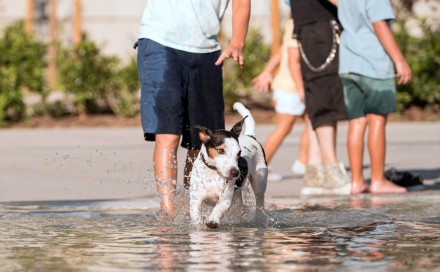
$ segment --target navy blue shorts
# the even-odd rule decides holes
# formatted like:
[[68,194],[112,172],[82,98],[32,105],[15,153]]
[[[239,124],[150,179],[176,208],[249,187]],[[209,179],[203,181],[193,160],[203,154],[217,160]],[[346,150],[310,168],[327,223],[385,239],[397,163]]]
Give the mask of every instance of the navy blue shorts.
[[155,134],[173,134],[182,136],[181,146],[189,149],[200,150],[201,144],[197,132],[190,128],[196,124],[204,126],[214,130],[219,129],[224,129],[224,110],[222,66],[215,66],[215,62],[220,55],[220,51],[209,53],[191,53],[167,47],[148,39],[139,39],[137,61],[141,85],[141,118],[145,141],[155,141]]

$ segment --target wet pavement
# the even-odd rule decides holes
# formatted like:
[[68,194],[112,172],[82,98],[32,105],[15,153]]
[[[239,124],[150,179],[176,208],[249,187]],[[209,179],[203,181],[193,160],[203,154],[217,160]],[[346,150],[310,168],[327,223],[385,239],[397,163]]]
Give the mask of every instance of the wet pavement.
[[187,199],[179,203],[180,212],[172,224],[157,222],[155,203],[132,203],[128,207],[126,201],[48,202],[31,202],[8,204],[0,204],[0,271],[377,271],[437,271],[440,266],[440,199],[434,190],[400,195],[371,195],[319,197],[308,199],[288,198],[271,201],[268,207],[268,227],[256,228],[252,222],[251,205],[243,213],[231,208],[216,230],[193,226],[189,222]]
[[[85,200],[140,199],[155,196],[151,161],[153,144],[144,142],[141,128],[134,128],[83,128],[61,129],[0,129],[0,202]],[[395,167],[399,170],[413,172],[424,176],[427,189],[440,189],[440,122],[390,122],[387,128],[387,151],[386,168]],[[267,198],[298,198],[302,183],[302,179],[291,172],[291,165],[298,153],[300,134],[304,126],[298,123],[279,149],[272,162],[273,168],[285,177],[282,181],[268,183]],[[347,123],[343,122],[339,124],[337,143],[338,158],[348,167],[345,138],[347,130]],[[257,125],[257,137],[262,143],[274,127],[274,125]],[[364,163],[365,177],[369,177],[369,160],[366,152]],[[184,160],[184,151],[179,150],[179,166]],[[179,186],[183,175],[179,173]]]
[[[250,188],[245,188],[248,203],[247,207],[231,208],[216,231],[203,226],[192,226],[189,221],[187,195],[182,192],[176,200],[177,216],[174,222],[159,222],[156,216],[158,204],[151,166],[152,143],[144,143],[140,128],[46,129],[0,129],[0,271],[248,271],[438,271],[440,261],[440,122],[389,123],[388,128],[387,168],[391,167],[420,174],[425,178],[425,190],[397,195],[375,195],[299,197],[302,179],[292,174],[290,167],[298,151],[299,139],[303,124],[298,124],[282,145],[272,164],[284,177],[283,181],[269,183],[266,196],[267,228],[257,228],[253,222],[253,209]],[[345,145],[346,123],[340,123],[337,143],[339,159],[348,167]],[[273,125],[258,125],[257,135],[262,143],[272,129]],[[369,161],[366,153],[364,171],[369,178]],[[181,165],[185,154],[180,151],[179,158]]]

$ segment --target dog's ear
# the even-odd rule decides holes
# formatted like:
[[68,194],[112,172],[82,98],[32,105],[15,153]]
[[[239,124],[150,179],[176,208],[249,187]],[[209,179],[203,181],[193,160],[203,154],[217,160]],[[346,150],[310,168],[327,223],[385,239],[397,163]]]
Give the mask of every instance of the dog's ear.
[[194,125],[192,128],[197,130],[198,131],[199,139],[204,143],[208,142],[211,139],[212,135],[212,131],[209,129],[205,127],[198,125]]
[[242,130],[243,124],[245,120],[248,116],[245,117],[240,121],[235,124],[230,131],[233,133],[238,137],[240,134]]

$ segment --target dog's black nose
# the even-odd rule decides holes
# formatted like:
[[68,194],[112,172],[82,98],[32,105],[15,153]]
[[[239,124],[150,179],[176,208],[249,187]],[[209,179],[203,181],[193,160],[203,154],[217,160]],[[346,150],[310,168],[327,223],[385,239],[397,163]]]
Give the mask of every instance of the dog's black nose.
[[230,176],[234,177],[234,178],[239,176],[240,172],[238,169],[231,169],[230,172]]

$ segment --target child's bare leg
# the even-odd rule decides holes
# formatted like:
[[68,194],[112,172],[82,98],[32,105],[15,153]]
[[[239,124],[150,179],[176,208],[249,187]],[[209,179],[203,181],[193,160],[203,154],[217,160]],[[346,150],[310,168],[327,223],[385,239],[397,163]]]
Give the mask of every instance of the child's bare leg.
[[347,139],[347,147],[351,172],[351,180],[352,184],[351,191],[352,194],[356,194],[364,192],[368,187],[364,180],[363,171],[364,138],[367,121],[367,117],[361,117],[349,121],[349,125]]
[[168,134],[157,134],[153,157],[155,178],[158,193],[161,198],[160,208],[166,215],[172,218],[174,217],[174,205],[173,200],[176,188],[177,170],[177,150],[180,139],[180,135]]
[[319,144],[320,148],[321,156],[324,164],[332,164],[337,163],[336,152],[336,145],[335,147],[336,139],[336,122],[333,122],[315,129]]
[[318,140],[315,132],[312,127],[310,119],[306,119],[306,124],[308,132],[309,138],[309,143],[308,160],[307,164],[310,165],[317,165],[322,163],[322,159],[320,151],[319,146]]
[[387,117],[383,115],[373,114],[367,114],[367,120],[369,128],[368,137],[368,147],[370,155],[371,165],[371,182],[370,191],[373,193],[402,193],[407,192],[405,188],[398,186],[391,182],[385,179],[384,174],[384,170],[386,147],[386,135],[385,128],[387,120]]
[[[307,127],[307,122],[306,125],[304,128],[302,134],[301,132],[300,148],[299,152],[298,159],[302,164],[307,165],[308,161],[309,143],[309,131]],[[306,119],[308,117],[305,115],[304,119]]]
[[292,115],[276,113],[276,126],[275,130],[271,133],[267,139],[264,144],[264,148],[267,162],[269,163],[273,157],[275,153],[285,138],[290,132],[296,119],[296,116]]

